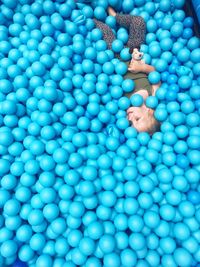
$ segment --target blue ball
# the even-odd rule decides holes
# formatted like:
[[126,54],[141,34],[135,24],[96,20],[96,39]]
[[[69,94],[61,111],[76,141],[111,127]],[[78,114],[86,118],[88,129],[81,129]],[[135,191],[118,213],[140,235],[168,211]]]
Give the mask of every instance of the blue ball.
[[172,16],[173,16],[173,18],[177,21],[182,23],[185,18],[185,12],[182,10],[175,10]]
[[169,1],[161,0],[159,5],[159,9],[163,12],[169,12],[171,8],[171,2]]
[[168,166],[172,166],[174,165],[176,161],[176,157],[175,153],[171,152],[165,152],[162,157],[162,160],[164,164]]
[[150,96],[146,98],[145,103],[147,107],[154,109],[156,108],[158,104],[158,100],[156,96]]
[[200,143],[200,137],[197,135],[191,135],[187,140],[187,144],[189,148],[194,149],[199,149]]
[[184,48],[180,50],[177,55],[177,59],[181,62],[185,63],[185,62],[189,61],[190,57],[190,53],[189,49],[185,48]]
[[129,125],[129,120],[128,122],[127,118],[119,118],[116,123],[117,127],[122,130],[125,130]]
[[193,190],[191,190],[187,192],[187,197],[190,202],[192,202],[192,204],[197,205],[200,203],[200,192]]
[[148,78],[150,83],[152,84],[156,84],[160,82],[161,77],[159,73],[160,72],[154,71],[150,73],[149,72]]
[[154,113],[155,118],[159,121],[161,122],[166,120],[168,115],[167,111],[165,110],[167,109],[161,108],[157,108]]
[[184,155],[178,155],[177,158],[176,162],[179,167],[185,169],[187,169],[189,166],[189,162],[188,158]]
[[123,265],[128,267],[132,266],[131,263],[134,264],[136,264],[137,260],[137,256],[135,252],[135,251],[132,250],[128,248],[127,248],[123,250],[121,254],[121,261]]
[[176,190],[172,189],[173,190],[169,190],[166,194],[166,199],[168,204],[174,205],[178,205],[181,201],[182,196],[180,192]]
[[133,94],[130,99],[131,105],[135,106],[136,107],[142,106],[142,105],[144,101],[143,97],[139,94]]
[[193,70],[193,74],[197,76],[199,76],[200,74],[200,69],[199,71],[200,63],[196,63],[195,65],[194,63]]
[[161,49],[159,45],[157,44],[152,44],[149,49],[149,55],[153,58],[159,58],[161,54]]
[[160,42],[160,46],[163,51],[167,51],[171,50],[171,49],[173,45],[173,43],[171,39],[169,38],[163,38]]
[[133,251],[137,251],[140,250],[145,247],[145,240],[144,236],[140,233],[132,233],[129,238],[129,244]]
[[196,85],[194,86],[192,86],[189,91],[191,97],[196,100],[200,98],[200,90],[199,92],[200,86]]
[[168,15],[166,15],[163,19],[162,24],[162,28],[165,30],[170,30],[170,29],[174,23],[172,16]]
[[[121,41],[122,41],[123,44],[126,44],[128,40],[129,36],[128,37],[128,32],[127,31],[123,29],[124,30],[120,29],[119,29],[117,33],[117,39]],[[128,52],[130,51],[129,48],[127,48]]]
[[185,121],[185,115],[179,111],[175,111],[171,113],[170,116],[170,121],[172,124],[178,126],[176,125],[180,125],[184,123]]
[[155,4],[151,2],[147,2],[144,7],[147,12],[151,15],[153,15],[155,13],[156,9],[156,8]]
[[200,42],[199,39],[195,36],[194,36],[188,41],[187,46],[191,51],[199,47]]
[[163,59],[157,59],[156,64],[155,62],[155,67],[158,72],[162,72],[166,71],[168,66],[167,62]]
[[2,243],[1,248],[1,255],[6,258],[13,256],[15,256],[18,248],[16,242],[15,242],[12,240],[6,240],[6,241]]
[[146,28],[147,26],[147,31],[151,33],[156,32],[157,28],[157,24],[155,20],[153,19],[149,19],[147,22]]
[[165,204],[161,206],[160,209],[160,215],[163,220],[168,221],[173,221],[173,220],[175,217],[175,209],[172,205],[166,204]]
[[152,169],[152,167],[150,163],[146,160],[141,160],[143,161],[138,162],[138,167],[137,165],[138,169],[138,172],[139,170],[140,174],[145,175],[151,174],[150,173]]
[[198,48],[194,49],[191,53],[191,54],[190,58],[193,63],[199,63],[200,61],[199,56],[200,58],[200,48]]
[[[147,33],[146,38],[146,42],[147,44],[151,44],[151,42],[152,42],[156,41],[156,37],[155,33]],[[146,53],[147,52],[146,49],[147,51],[146,47],[143,46],[145,45],[141,46],[141,51]],[[150,46],[152,47],[154,45]]]
[[193,35],[193,30],[190,28],[185,28],[183,31],[182,37],[185,39],[191,39]]
[[116,20],[115,17],[111,16],[107,16],[106,20],[105,21],[108,26],[112,28],[115,28],[116,24]]
[[174,259],[177,265],[184,266],[190,266],[192,263],[192,257],[191,255],[186,249],[182,248],[176,248],[176,250],[174,252]]
[[112,50],[116,53],[122,52],[120,51],[122,50],[124,45],[122,41],[117,39],[113,41],[112,46]]
[[123,62],[119,62],[119,63],[115,65],[115,72],[120,75],[122,75],[122,76],[126,74],[127,70],[127,67],[125,63]]
[[112,253],[110,252],[114,251],[116,245],[114,237],[110,236],[112,235],[106,234],[102,236],[99,241],[99,246],[102,251],[102,252],[107,253]]
[[94,15],[96,19],[101,20],[105,20],[106,16],[106,13],[104,7],[100,6],[96,6],[98,7],[95,7],[94,11]]
[[193,112],[193,113],[188,114],[186,118],[186,125],[190,126],[191,127],[195,127],[199,125],[200,119],[198,114]]
[[177,38],[181,36],[183,32],[183,26],[181,22],[175,22],[175,23],[171,28],[170,33],[171,31],[172,36]]
[[129,52],[129,48],[123,48],[120,52],[120,57],[123,59],[121,60],[128,61],[131,59],[131,54]]
[[166,168],[164,168],[158,171],[158,178],[161,183],[170,183],[172,181],[173,177],[173,176],[170,170]]
[[132,1],[128,0],[124,1],[122,3],[122,8],[125,13],[129,13],[133,10],[134,6],[134,3]]
[[104,73],[110,75],[114,73],[115,68],[112,62],[106,62],[103,64],[103,68],[102,69]]

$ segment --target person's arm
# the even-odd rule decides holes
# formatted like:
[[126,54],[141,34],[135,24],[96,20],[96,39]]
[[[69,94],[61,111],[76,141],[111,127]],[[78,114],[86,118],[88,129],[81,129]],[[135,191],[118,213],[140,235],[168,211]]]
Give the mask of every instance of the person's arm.
[[153,66],[146,64],[141,64],[142,73],[143,72],[147,74],[149,74],[151,72],[155,71],[155,68]]
[[137,64],[131,63],[128,68],[129,71],[135,73],[142,72],[148,74],[151,72],[155,71],[155,68],[153,66],[143,63],[140,64],[136,63]]

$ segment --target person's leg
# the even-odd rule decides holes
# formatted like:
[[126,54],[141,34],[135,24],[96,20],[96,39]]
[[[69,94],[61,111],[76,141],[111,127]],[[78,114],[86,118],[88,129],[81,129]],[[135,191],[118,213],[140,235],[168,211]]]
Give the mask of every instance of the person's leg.
[[138,48],[139,49],[141,44],[144,43],[145,39],[146,30],[146,26],[145,22],[143,18],[139,16],[135,16],[127,14],[118,14],[117,12],[116,16],[116,20],[119,25],[123,27],[126,27],[129,31],[129,38],[127,44],[128,48],[129,47],[131,54],[134,48]]
[[146,30],[146,26],[145,22],[143,18],[139,16],[132,16],[132,18],[129,29],[129,39],[127,45],[132,51],[135,47],[136,48],[140,49],[141,44],[144,43],[145,39]]
[[116,39],[114,34],[112,30],[109,26],[102,22],[96,19],[93,19],[97,28],[101,30],[103,34],[103,38],[107,44],[109,50],[110,48],[111,50],[112,44],[112,42]]
[[135,16],[128,14],[120,14],[115,11],[112,7],[109,7],[108,10],[109,15],[112,16],[116,17],[116,20],[119,25],[128,29],[129,31],[129,41],[128,39],[127,46],[130,48],[131,54],[134,48],[138,48],[139,49],[141,44],[144,43],[145,39],[146,29],[146,25],[144,19],[140,16]]

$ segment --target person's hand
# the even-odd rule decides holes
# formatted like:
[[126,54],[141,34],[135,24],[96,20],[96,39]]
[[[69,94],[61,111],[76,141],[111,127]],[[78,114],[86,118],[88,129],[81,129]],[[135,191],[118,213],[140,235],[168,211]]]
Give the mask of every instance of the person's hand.
[[116,14],[115,10],[111,7],[109,5],[108,10],[108,14],[111,16],[116,16]]
[[130,72],[135,73],[142,72],[143,70],[143,64],[142,63],[138,63],[133,61],[134,62],[132,62],[129,64],[128,69]]

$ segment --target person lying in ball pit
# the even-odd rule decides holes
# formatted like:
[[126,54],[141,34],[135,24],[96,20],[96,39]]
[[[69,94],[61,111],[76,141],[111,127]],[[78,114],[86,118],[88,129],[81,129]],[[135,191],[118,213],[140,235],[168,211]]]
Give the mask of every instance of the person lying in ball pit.
[[[108,14],[115,17],[116,21],[119,25],[128,29],[129,33],[128,41],[126,45],[129,49],[129,51],[132,56],[131,62],[123,62],[128,66],[128,71],[124,77],[124,79],[130,79],[134,80],[135,87],[131,93],[124,95],[129,98],[136,93],[141,95],[145,100],[150,95],[154,96],[159,85],[153,85],[152,87],[148,80],[147,76],[150,72],[154,71],[154,67],[146,64],[140,60],[141,58],[139,57],[140,64],[138,64],[138,60],[134,60],[135,53],[135,49],[139,49],[141,45],[145,40],[146,26],[143,18],[139,16],[135,16],[127,14],[120,14],[116,13],[112,7],[108,7]],[[127,111],[127,117],[131,124],[136,128],[138,132],[148,132],[150,135],[159,130],[159,125],[158,121],[154,118],[154,111],[144,104],[139,107],[130,107]],[[108,49],[112,49],[112,44],[114,40],[116,40],[115,34],[109,26],[103,22],[93,18],[93,20],[97,28],[101,30],[103,35],[103,38],[107,44]],[[87,3],[92,2],[90,0],[77,0],[74,2]],[[141,56],[142,54],[137,50],[137,55]],[[119,60],[120,58],[119,54],[115,55]]]
[[[134,89],[132,92],[124,94],[129,98],[137,94],[142,96],[144,100],[142,105],[138,107],[134,106],[128,108],[127,113],[127,117],[131,124],[140,132],[148,132],[150,135],[159,130],[160,123],[155,119],[154,114],[154,110],[150,108],[145,105],[145,101],[148,96],[155,96],[156,90],[159,88],[160,84],[151,85],[148,79],[148,74],[155,70],[153,66],[146,64],[141,60],[142,54],[134,49],[131,62],[127,62],[128,68],[128,72],[125,74],[124,79],[130,79],[134,81]],[[139,58],[135,59],[135,54],[139,54]]]
[[[129,37],[128,41],[126,45],[129,49],[129,51],[132,55],[132,60],[129,62],[125,62],[128,68],[128,70],[123,79],[133,79],[135,86],[132,92],[125,94],[129,99],[135,94],[141,95],[145,101],[149,95],[155,96],[155,91],[159,88],[160,84],[151,85],[148,80],[148,74],[155,70],[153,66],[146,64],[141,60],[143,54],[138,50],[145,39],[146,26],[144,21],[142,17],[116,13],[112,7],[108,7],[108,15],[116,17],[116,22],[121,26],[128,28],[129,32]],[[138,107],[133,106],[128,108],[127,113],[127,117],[130,122],[133,126],[139,132],[148,132],[150,135],[159,130],[160,123],[155,119],[154,114],[154,110],[147,107],[144,103]],[[94,19],[97,29],[98,28],[102,31],[104,40],[105,40],[109,49],[113,48],[112,47],[112,43],[116,38],[112,30],[109,26],[102,22]]]

